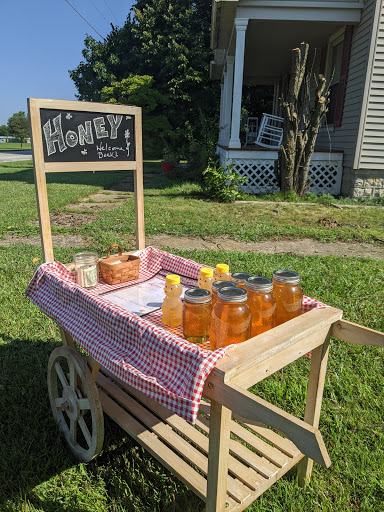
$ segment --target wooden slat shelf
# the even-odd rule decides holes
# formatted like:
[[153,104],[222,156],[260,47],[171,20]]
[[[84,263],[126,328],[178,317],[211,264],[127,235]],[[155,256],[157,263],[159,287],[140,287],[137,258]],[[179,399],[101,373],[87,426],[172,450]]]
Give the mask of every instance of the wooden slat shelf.
[[[164,407],[102,369],[97,376],[97,383],[103,410],[130,435],[201,498],[206,501],[207,485],[209,438],[209,423],[210,405],[206,402],[202,402],[196,428]],[[298,462],[303,456],[289,440],[262,425],[242,424],[231,420],[231,430],[230,451],[227,481],[227,511],[242,511]]]

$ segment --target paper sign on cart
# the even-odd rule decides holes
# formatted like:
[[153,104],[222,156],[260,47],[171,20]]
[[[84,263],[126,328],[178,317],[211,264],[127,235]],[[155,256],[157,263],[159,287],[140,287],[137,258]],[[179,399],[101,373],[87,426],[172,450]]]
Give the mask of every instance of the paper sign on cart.
[[[123,288],[104,294],[103,298],[139,316],[142,316],[161,308],[165,295],[164,290],[165,280],[155,277],[147,281],[130,287]],[[188,287],[182,286],[182,290],[183,290],[181,298],[183,298],[184,292]]]

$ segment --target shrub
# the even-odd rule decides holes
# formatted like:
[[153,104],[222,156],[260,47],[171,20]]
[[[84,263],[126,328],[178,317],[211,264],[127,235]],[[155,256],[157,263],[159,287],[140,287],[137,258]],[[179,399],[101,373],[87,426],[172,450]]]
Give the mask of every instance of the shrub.
[[238,188],[248,182],[247,177],[242,177],[234,168],[233,163],[225,167],[219,165],[219,160],[214,161],[210,160],[206,168],[203,173],[206,194],[213,199],[222,202],[233,202],[237,200],[245,198],[245,193]]

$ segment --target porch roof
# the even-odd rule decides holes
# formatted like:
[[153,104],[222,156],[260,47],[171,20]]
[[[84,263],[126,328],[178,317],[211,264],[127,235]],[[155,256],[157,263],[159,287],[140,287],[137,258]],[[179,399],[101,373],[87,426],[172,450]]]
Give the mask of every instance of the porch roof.
[[295,47],[302,41],[308,42],[311,48],[317,48],[324,44],[333,33],[346,24],[357,24],[360,20],[361,10],[364,2],[357,0],[318,1],[294,0],[213,0],[211,35],[211,46],[215,53],[214,61],[211,62],[211,79],[221,79],[226,54],[234,56],[235,44],[234,22],[235,18],[249,19],[246,38],[244,72],[245,83],[254,84],[272,84],[277,82],[283,73],[289,70],[290,62],[290,50]]

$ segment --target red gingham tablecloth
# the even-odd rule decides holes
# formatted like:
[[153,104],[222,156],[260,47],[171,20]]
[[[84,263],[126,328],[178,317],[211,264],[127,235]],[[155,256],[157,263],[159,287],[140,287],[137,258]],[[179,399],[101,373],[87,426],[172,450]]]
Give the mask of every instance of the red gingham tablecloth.
[[[213,352],[203,347],[188,342],[182,338],[180,329],[165,329],[161,323],[161,311],[156,311],[142,318],[110,302],[100,294],[147,280],[160,272],[180,274],[185,283],[195,285],[202,265],[191,260],[170,254],[152,247],[148,247],[137,253],[141,258],[139,280],[112,286],[102,282],[91,291],[80,287],[75,283],[75,274],[58,262],[42,264],[37,270],[26,290],[26,294],[37,306],[40,310],[71,334],[76,340],[95,360],[112,373],[128,384],[136,388],[193,424],[196,420],[205,380],[215,365],[224,355],[228,347]],[[303,303],[303,311],[327,306],[315,300],[305,297]]]

